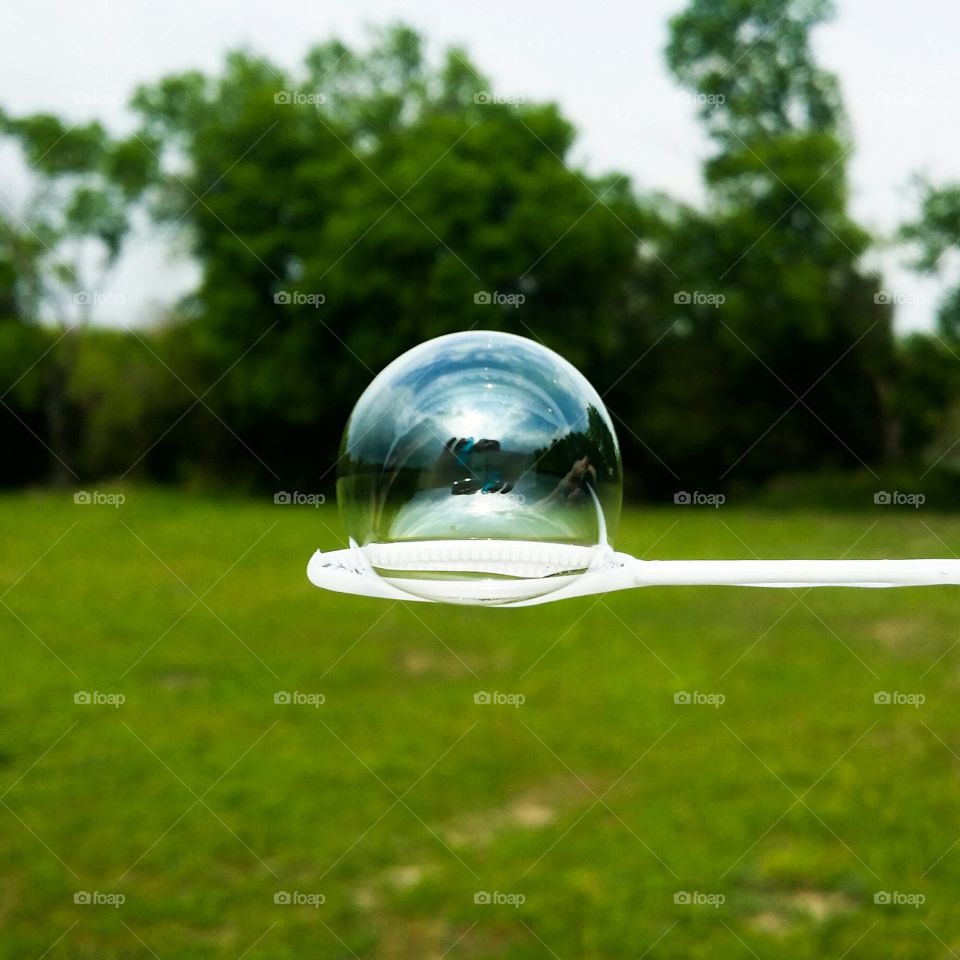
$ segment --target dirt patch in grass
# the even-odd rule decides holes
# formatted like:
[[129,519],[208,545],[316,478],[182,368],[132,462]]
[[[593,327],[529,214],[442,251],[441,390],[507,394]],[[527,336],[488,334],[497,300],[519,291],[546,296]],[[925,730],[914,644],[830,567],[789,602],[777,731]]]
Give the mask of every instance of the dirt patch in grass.
[[441,835],[453,846],[477,847],[487,845],[504,832],[541,829],[555,822],[563,812],[583,804],[592,804],[595,798],[591,790],[601,793],[600,786],[572,777],[531,787],[496,808],[474,811],[461,816],[441,829]]
[[848,894],[837,891],[826,891],[811,889],[803,889],[777,896],[774,903],[764,910],[749,918],[748,923],[755,932],[778,936],[787,935],[800,926],[811,922],[819,924],[836,915],[852,911],[858,906],[857,902]]

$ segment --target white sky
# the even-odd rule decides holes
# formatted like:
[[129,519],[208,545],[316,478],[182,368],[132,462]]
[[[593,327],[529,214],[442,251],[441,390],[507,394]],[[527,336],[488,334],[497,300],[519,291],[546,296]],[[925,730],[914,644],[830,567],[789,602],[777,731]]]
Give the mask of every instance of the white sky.
[[[483,5],[445,0],[352,0],[348,2],[172,0],[159,4],[138,0],[7,0],[0,14],[0,104],[12,113],[48,110],[75,120],[96,116],[118,129],[129,124],[121,104],[134,85],[188,67],[214,71],[228,48],[246,45],[289,67],[296,65],[309,45],[334,35],[361,42],[364,25],[401,19],[424,31],[434,52],[453,42],[465,46],[478,67],[493,78],[496,92],[557,101],[581,132],[575,156],[593,172],[614,169],[629,173],[639,189],[661,189],[691,201],[700,197],[699,167],[707,148],[690,106],[670,79],[662,60],[669,16],[683,8],[684,0],[608,0],[565,4],[556,0],[487,0]],[[816,45],[822,64],[839,74],[857,142],[850,168],[854,216],[871,229],[885,236],[912,210],[908,189],[912,173],[923,171],[936,179],[960,178],[960,99],[957,95],[959,6],[955,0],[917,0],[905,5],[866,0],[839,0],[836,20],[817,30]],[[170,302],[192,286],[195,271],[169,258],[168,245],[143,234],[134,242],[110,288],[126,297],[123,307],[103,306],[98,315],[105,322],[148,318],[159,303]],[[908,302],[897,308],[899,330],[929,327],[941,286],[916,277],[899,265],[903,255],[891,250],[873,259],[883,265],[887,287]],[[0,192],[8,200],[18,185],[7,176]]]

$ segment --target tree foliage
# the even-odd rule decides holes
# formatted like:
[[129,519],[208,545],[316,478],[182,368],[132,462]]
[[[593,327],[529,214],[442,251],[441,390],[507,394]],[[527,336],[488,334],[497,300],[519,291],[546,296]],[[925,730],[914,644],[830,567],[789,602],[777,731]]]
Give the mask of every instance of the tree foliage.
[[334,457],[340,429],[361,389],[391,358],[423,339],[472,326],[503,328],[541,338],[586,365],[621,348],[624,334],[615,323],[637,255],[636,242],[652,219],[639,208],[624,177],[588,178],[566,162],[575,132],[554,105],[500,103],[485,95],[491,84],[456,50],[435,68],[425,61],[417,34],[395,27],[363,54],[331,42],[313,49],[296,77],[249,53],[231,55],[219,78],[183,74],[137,92],[145,133],[164,144],[157,215],[187,226],[204,277],[192,305],[190,335],[206,377],[213,378],[241,358],[219,392],[225,416],[252,440],[289,428],[290,464],[277,452],[277,470],[292,470],[307,448],[314,452],[317,472]]
[[[365,47],[331,40],[312,47],[293,71],[247,50],[229,54],[217,72],[183,71],[138,88],[130,101],[140,128],[118,139],[97,123],[71,125],[53,115],[0,116],[0,136],[17,145],[35,186],[20,215],[0,214],[0,371],[7,385],[4,441],[22,460],[7,482],[39,476],[44,444],[79,476],[125,475],[131,468],[162,481],[329,485],[342,427],[362,388],[396,355],[426,338],[474,326],[502,329],[543,340],[577,364],[598,388],[616,421],[635,490],[650,495],[762,483],[779,474],[818,469],[863,470],[935,455],[950,433],[960,394],[951,353],[960,341],[960,293],[951,293],[941,308],[941,337],[893,338],[891,305],[876,296],[880,282],[863,262],[874,240],[850,215],[847,161],[852,145],[837,80],[815,61],[811,34],[833,11],[825,0],[691,0],[671,23],[665,60],[702,121],[711,149],[703,167],[706,201],[700,208],[642,190],[621,173],[587,174],[571,160],[577,131],[556,105],[502,96],[459,48],[428,57],[423,37],[403,25],[380,30]],[[116,265],[139,205],[148,209],[170,243],[185,243],[201,270],[200,284],[159,329],[120,334],[88,330],[89,305],[75,298]],[[940,269],[960,235],[960,188],[926,186],[917,221],[903,230],[924,270]]]

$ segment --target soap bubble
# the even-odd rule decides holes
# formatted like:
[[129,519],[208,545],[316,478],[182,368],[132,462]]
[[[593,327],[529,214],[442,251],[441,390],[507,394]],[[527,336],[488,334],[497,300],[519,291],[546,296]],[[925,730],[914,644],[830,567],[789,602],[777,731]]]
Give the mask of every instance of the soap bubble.
[[485,582],[489,587],[465,589],[463,597],[443,597],[481,604],[541,595],[563,586],[609,550],[620,514],[622,475],[618,445],[612,423],[598,393],[570,363],[537,342],[501,332],[469,331],[440,337],[421,344],[396,359],[376,377],[358,401],[344,432],[336,492],[345,529],[375,572],[408,592],[434,599],[438,581]]

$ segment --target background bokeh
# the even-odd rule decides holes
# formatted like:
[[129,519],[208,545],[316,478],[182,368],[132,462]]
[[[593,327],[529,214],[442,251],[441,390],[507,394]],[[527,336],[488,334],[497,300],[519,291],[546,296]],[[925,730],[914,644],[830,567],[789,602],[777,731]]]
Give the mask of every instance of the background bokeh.
[[[184,71],[130,91],[130,130],[114,133],[100,123],[43,114],[2,114],[3,155],[19,159],[22,189],[5,198],[0,213],[0,328],[4,389],[0,419],[7,485],[119,479],[249,491],[308,484],[328,494],[342,425],[364,385],[391,359],[427,337],[472,327],[504,329],[543,341],[579,366],[602,394],[619,427],[633,496],[663,500],[687,488],[784,496],[784,477],[820,475],[820,482],[787,485],[787,497],[862,506],[864,493],[912,482],[949,510],[956,495],[958,293],[950,285],[960,221],[960,191],[954,184],[916,182],[913,211],[895,237],[873,233],[851,216],[848,167],[855,145],[836,76],[817,63],[810,32],[830,11],[825,3],[743,5],[705,0],[679,12],[668,24],[664,56],[686,113],[698,116],[708,145],[703,165],[704,201],[698,205],[638,187],[622,172],[588,173],[570,160],[578,133],[559,105],[501,92],[461,48],[428,55],[423,36],[406,26],[383,27],[358,46],[331,39],[314,45],[292,71],[249,49],[229,54],[216,72]],[[172,306],[122,323],[127,293],[115,283],[124,248],[148,220],[153,243],[187,255],[200,273],[197,288]],[[893,242],[918,272],[940,273],[944,293],[934,326],[896,337],[894,315],[913,298],[868,267]],[[643,107],[625,93],[624,111]]]
[[[956,285],[960,182],[918,174],[895,232],[854,216],[851,158],[858,146],[838,76],[824,66],[814,41],[832,15],[824,0],[691,0],[662,25],[662,57],[681,110],[703,133],[702,197],[695,202],[578,158],[579,131],[562,104],[489,76],[466,48],[432,46],[428,31],[386,22],[359,39],[316,36],[294,68],[248,46],[200,68],[159,75],[129,91],[124,124],[18,109],[0,95],[0,161],[16,171],[0,194],[0,611],[4,656],[0,718],[0,957],[765,957],[948,956],[959,951],[955,802],[960,725],[955,714],[955,590],[845,591],[644,590],[516,612],[370,602],[313,591],[303,573],[311,551],[343,545],[333,495],[341,431],[361,391],[392,358],[427,338],[463,329],[501,329],[543,342],[580,367],[603,398],[620,435],[628,496],[618,548],[646,557],[954,556],[960,530],[960,286]],[[130,245],[148,243],[191,264],[198,281],[189,294],[134,318],[119,275]],[[943,291],[926,325],[897,326],[915,296],[876,266],[890,256]],[[643,113],[643,96],[625,89],[617,110]]]

